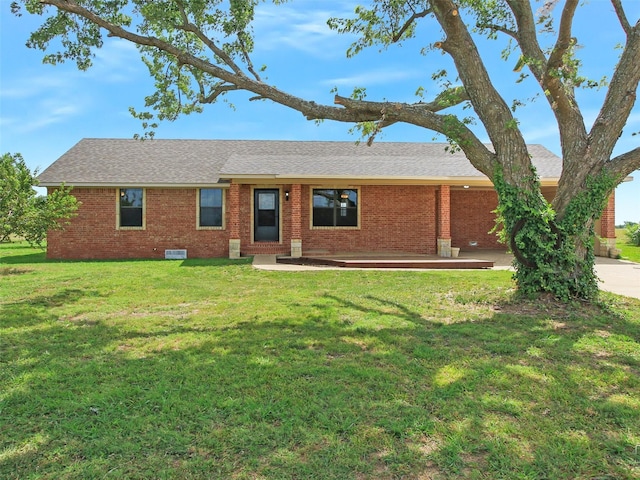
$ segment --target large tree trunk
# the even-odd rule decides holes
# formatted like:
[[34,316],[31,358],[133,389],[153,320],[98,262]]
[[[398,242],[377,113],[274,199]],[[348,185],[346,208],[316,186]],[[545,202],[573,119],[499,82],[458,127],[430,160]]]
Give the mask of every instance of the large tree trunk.
[[594,271],[595,260],[594,251],[594,222],[601,214],[617,180],[601,171],[589,176],[581,183],[577,182],[560,183],[553,205],[546,201],[541,192],[535,175],[530,175],[530,184],[516,184],[499,171],[494,180],[499,198],[499,212],[503,227],[503,237],[514,253],[516,270],[515,278],[520,292],[529,295],[547,292],[562,300],[578,299],[589,300],[594,299],[598,292],[597,278]]

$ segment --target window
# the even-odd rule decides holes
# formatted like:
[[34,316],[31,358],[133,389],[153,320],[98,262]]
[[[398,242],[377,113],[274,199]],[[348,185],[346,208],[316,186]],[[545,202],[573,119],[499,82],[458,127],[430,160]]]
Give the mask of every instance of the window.
[[313,189],[313,216],[312,225],[315,227],[358,227],[358,192],[354,189]]
[[144,228],[144,190],[141,188],[124,188],[119,190],[119,227],[127,227]]
[[200,189],[198,201],[199,205],[199,213],[198,227],[223,227],[223,190],[219,188],[210,188],[208,189]]

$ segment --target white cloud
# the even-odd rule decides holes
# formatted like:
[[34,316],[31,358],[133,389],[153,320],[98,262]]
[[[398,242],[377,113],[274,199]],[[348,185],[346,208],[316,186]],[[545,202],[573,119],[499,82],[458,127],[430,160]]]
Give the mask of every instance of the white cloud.
[[52,71],[51,74],[40,75],[24,78],[17,78],[10,83],[7,87],[3,86],[0,90],[0,97],[15,100],[31,98],[53,91],[63,88],[68,85],[70,80],[67,75],[60,75]]
[[539,125],[526,129],[522,129],[523,136],[528,143],[545,143],[553,141],[557,141],[558,137],[558,125],[552,120],[547,124]]
[[[73,63],[45,67],[45,72],[34,76],[29,76],[23,72],[18,76],[10,77],[10,82],[3,78],[3,84],[0,88],[0,97],[15,100],[21,100],[36,97],[43,95],[52,96],[62,93],[72,93],[76,91],[81,83],[89,76],[94,80],[110,83],[132,82],[135,73],[144,72],[136,46],[123,40],[108,41],[101,50],[97,51],[93,67],[87,72],[80,72]],[[43,72],[39,68],[37,72]]]
[[256,51],[274,51],[286,49],[293,49],[320,58],[343,57],[349,42],[348,38],[329,29],[326,21],[331,17],[349,16],[354,10],[349,7],[347,2],[334,3],[330,2],[308,2],[306,6],[299,7],[284,5],[266,5],[256,11],[254,26],[257,40]]
[[386,69],[378,69],[359,73],[354,75],[323,80],[322,84],[330,86],[351,86],[378,85],[391,83],[412,78],[416,78],[422,76],[421,72],[408,70]]
[[[96,52],[93,67],[87,72],[79,71],[73,63],[36,68],[32,67],[16,71],[14,75],[3,80],[0,95],[3,105],[3,115],[2,124],[5,135],[32,133],[60,123],[71,122],[112,94],[113,88],[131,90],[126,84],[135,84],[136,88],[149,79],[140,61],[138,52],[134,45],[122,40],[112,40],[105,43],[104,47]],[[37,71],[37,75],[29,74]]]
[[119,39],[112,39],[104,44],[102,48],[96,51],[96,55],[93,66],[88,73],[94,78],[107,83],[122,83],[131,82],[136,75],[146,75],[146,71],[140,59],[140,53],[134,44],[125,40]]
[[3,129],[6,135],[10,132],[20,134],[34,132],[50,125],[66,121],[80,114],[88,103],[82,88],[81,72],[66,66],[52,67],[47,73],[40,73],[36,76],[29,76],[24,73],[11,79],[11,83],[0,92],[3,102]]
[[36,131],[45,127],[55,124],[64,122],[71,118],[81,114],[85,110],[85,106],[77,99],[72,102],[66,102],[59,99],[48,99],[36,104],[33,109],[30,109],[29,113],[23,117],[18,121],[15,119],[11,119],[11,124],[15,132],[23,134]]

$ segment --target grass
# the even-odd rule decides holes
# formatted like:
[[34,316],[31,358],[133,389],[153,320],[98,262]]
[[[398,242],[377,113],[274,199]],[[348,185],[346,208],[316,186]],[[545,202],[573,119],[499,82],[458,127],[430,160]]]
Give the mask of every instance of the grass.
[[603,293],[603,305],[562,308],[546,303],[510,304],[513,286],[508,271],[386,272],[366,271],[270,272],[254,270],[248,263],[219,260],[91,262],[50,262],[38,251],[21,244],[0,245],[0,479],[180,478],[185,479],[230,479],[555,478],[639,478],[640,469],[640,301]]
[[632,262],[640,263],[640,246],[632,245],[628,237],[625,232],[625,228],[616,228],[616,248],[621,249],[621,258],[627,260],[634,261]]

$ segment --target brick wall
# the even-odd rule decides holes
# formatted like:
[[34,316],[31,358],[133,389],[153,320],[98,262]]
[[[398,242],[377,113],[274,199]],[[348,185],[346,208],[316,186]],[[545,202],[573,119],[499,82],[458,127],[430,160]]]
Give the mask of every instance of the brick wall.
[[164,249],[187,249],[189,258],[224,257],[228,256],[228,233],[224,230],[196,230],[196,189],[146,189],[146,230],[125,230],[116,228],[116,188],[75,188],[72,193],[82,204],[78,211],[78,215],[64,231],[50,231],[47,240],[47,257],[58,259],[87,259],[96,258],[103,259],[126,258],[164,258]]
[[331,252],[383,252],[436,253],[436,188],[429,186],[372,186],[366,185],[359,188],[360,218],[360,228],[356,230],[352,229],[310,229],[311,213],[311,186],[302,186],[302,221],[303,253],[315,250]]
[[[495,226],[495,214],[491,213],[497,208],[497,194],[492,190],[462,190],[452,189],[451,194],[451,228],[452,246],[460,248],[464,251],[471,248],[490,249],[506,249],[504,245],[498,242],[496,235],[488,232]],[[477,247],[471,247],[469,242],[477,242]]]
[[[76,217],[65,231],[49,232],[47,257],[63,259],[116,258],[164,258],[164,249],[188,249],[188,258],[228,257],[230,232],[232,228],[237,229],[243,255],[262,253],[290,254],[292,234],[302,239],[303,254],[315,251],[334,252],[399,252],[435,254],[438,225],[437,208],[439,188],[435,186],[375,186],[367,185],[359,187],[360,229],[311,229],[311,186],[281,185],[281,242],[254,243],[252,226],[253,190],[252,185],[233,185],[226,194],[226,230],[196,230],[196,189],[146,189],[146,230],[117,230],[116,225],[116,188],[77,188],[72,191],[82,204]],[[467,190],[451,189],[450,196],[452,246],[468,250],[470,242],[477,241],[477,248],[505,248],[490,231],[493,227],[497,196],[493,190]],[[234,227],[230,197],[237,194],[237,223]],[[299,217],[299,230],[290,220]],[[284,191],[290,191],[290,201],[285,200]],[[613,199],[609,205],[612,214]]]

